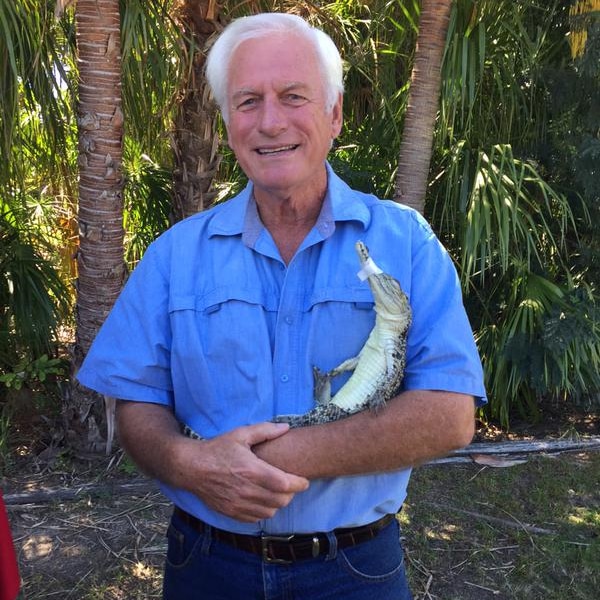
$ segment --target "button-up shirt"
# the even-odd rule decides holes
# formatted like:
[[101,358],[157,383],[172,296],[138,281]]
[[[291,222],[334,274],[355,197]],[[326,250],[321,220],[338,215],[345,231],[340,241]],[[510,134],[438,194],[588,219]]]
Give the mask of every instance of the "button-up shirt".
[[[403,389],[442,390],[470,394],[483,401],[485,395],[480,360],[463,306],[459,282],[450,257],[420,215],[409,208],[350,189],[328,166],[328,187],[320,216],[288,265],[284,263],[268,230],[262,224],[254,201],[252,184],[231,200],[174,225],[148,248],[97,336],[78,375],[79,382],[103,394],[126,400],[155,403],[171,407],[177,419],[208,439],[241,426],[270,420],[277,415],[303,413],[313,407],[313,365],[326,372],[359,352],[375,323],[374,302],[368,283],[357,276],[360,266],[355,249],[356,240],[364,240],[376,265],[397,279],[409,298],[413,315],[409,331]],[[214,511],[191,493],[162,484],[163,492],[178,506],[216,527],[242,533],[294,533],[322,531],[365,524],[399,508],[405,498],[410,469],[393,472],[316,480],[270,519],[253,524],[242,523]],[[339,375],[332,381],[332,395],[344,384],[350,374]]]

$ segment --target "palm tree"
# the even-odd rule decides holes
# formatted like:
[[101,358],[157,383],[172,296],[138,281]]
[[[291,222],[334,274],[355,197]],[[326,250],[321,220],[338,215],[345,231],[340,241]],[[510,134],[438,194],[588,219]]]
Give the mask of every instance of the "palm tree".
[[219,162],[216,106],[209,97],[210,93],[203,72],[205,61],[207,41],[220,28],[219,19],[219,8],[215,0],[181,0],[175,3],[172,14],[179,23],[184,36],[191,41],[192,56],[190,62],[192,71],[184,89],[180,90],[180,95],[172,139],[172,146],[175,161],[174,176],[174,219],[179,220],[196,213],[210,206],[216,195],[211,189]]
[[[97,332],[121,290],[126,274],[124,255],[122,155],[123,131],[123,114],[121,105],[120,19],[119,0],[78,0],[76,7],[77,45],[78,55],[77,60],[79,76],[77,120],[79,133],[79,203],[78,220],[80,236],[79,240],[76,324],[76,336],[73,361],[75,371],[81,363]],[[66,411],[67,435],[73,444],[83,443],[85,449],[97,450],[104,442],[98,428],[100,404],[96,396],[80,386],[74,385],[72,402]]]
[[587,30],[597,17],[600,12],[600,0],[576,0],[572,5],[570,9],[571,34],[569,38],[573,59],[584,55],[588,34]]
[[422,0],[421,5],[419,30],[412,72],[408,104],[400,149],[394,199],[415,209],[422,213],[424,208],[434,136],[435,122],[439,107],[439,98],[441,86],[441,70],[451,9],[454,0]]

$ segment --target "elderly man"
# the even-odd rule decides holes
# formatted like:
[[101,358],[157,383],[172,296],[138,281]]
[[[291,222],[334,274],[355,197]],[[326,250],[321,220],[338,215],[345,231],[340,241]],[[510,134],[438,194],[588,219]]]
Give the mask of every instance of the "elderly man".
[[[325,159],[342,126],[342,62],[330,38],[298,17],[282,14],[263,14],[236,20],[225,29],[211,49],[206,74],[227,126],[228,142],[249,180],[247,188],[232,200],[177,224],[150,246],[101,330],[78,376],[83,385],[119,399],[117,415],[121,443],[140,467],[158,480],[175,507],[169,530],[163,598],[179,600],[195,598],[410,599],[395,516],[404,501],[411,467],[469,443],[474,431],[474,404],[484,400],[481,368],[451,260],[422,218],[411,209],[349,189],[333,172]],[[406,366],[401,391],[377,414],[367,410],[330,423],[292,429],[272,421],[276,415],[303,413],[313,406],[313,365],[328,371],[359,352],[374,324],[373,297],[368,285],[355,277],[358,265],[354,245],[362,239],[381,268],[399,281],[410,300],[413,315],[406,348]],[[181,435],[183,425],[202,435],[200,440]],[[343,375],[332,383],[334,393],[344,382]]]

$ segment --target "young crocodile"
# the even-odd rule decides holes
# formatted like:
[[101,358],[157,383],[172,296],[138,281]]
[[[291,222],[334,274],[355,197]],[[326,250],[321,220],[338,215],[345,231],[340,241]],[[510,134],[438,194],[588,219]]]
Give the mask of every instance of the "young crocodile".
[[[295,427],[324,423],[345,417],[368,408],[375,412],[398,393],[403,377],[406,359],[407,332],[411,322],[411,311],[408,299],[397,280],[380,270],[369,256],[368,250],[363,242],[357,241],[356,248],[362,268],[358,275],[362,280],[367,279],[375,301],[376,323],[364,345],[357,356],[346,360],[327,373],[322,373],[317,367],[313,367],[315,386],[316,407],[302,415],[281,415],[275,418],[275,422],[286,422]],[[345,371],[354,371],[343,387],[331,399],[330,380]]]
[[[363,280],[367,279],[375,301],[375,325],[364,345],[357,356],[346,360],[329,372],[323,373],[317,367],[313,367],[314,381],[314,393],[317,406],[303,415],[279,415],[273,421],[289,423],[292,428],[324,423],[343,418],[367,408],[376,411],[398,393],[405,369],[407,332],[411,322],[411,311],[408,299],[397,280],[385,273],[373,262],[363,241],[358,241],[355,246],[362,267],[357,276]],[[345,385],[331,398],[331,379],[346,371],[354,371]],[[184,424],[183,431],[185,435],[198,439],[203,439],[188,426]]]

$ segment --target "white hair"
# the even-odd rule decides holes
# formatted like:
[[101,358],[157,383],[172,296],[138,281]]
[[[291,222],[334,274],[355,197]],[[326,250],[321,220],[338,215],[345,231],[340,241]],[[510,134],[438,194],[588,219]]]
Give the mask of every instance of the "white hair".
[[229,107],[227,101],[227,90],[230,61],[236,49],[244,41],[268,36],[275,33],[295,34],[303,37],[314,47],[323,77],[326,110],[331,111],[343,89],[343,67],[339,51],[330,37],[322,31],[309,25],[305,20],[298,16],[285,13],[262,13],[256,15],[238,18],[225,27],[209,51],[206,63],[206,77],[216,102],[227,124],[229,116]]

